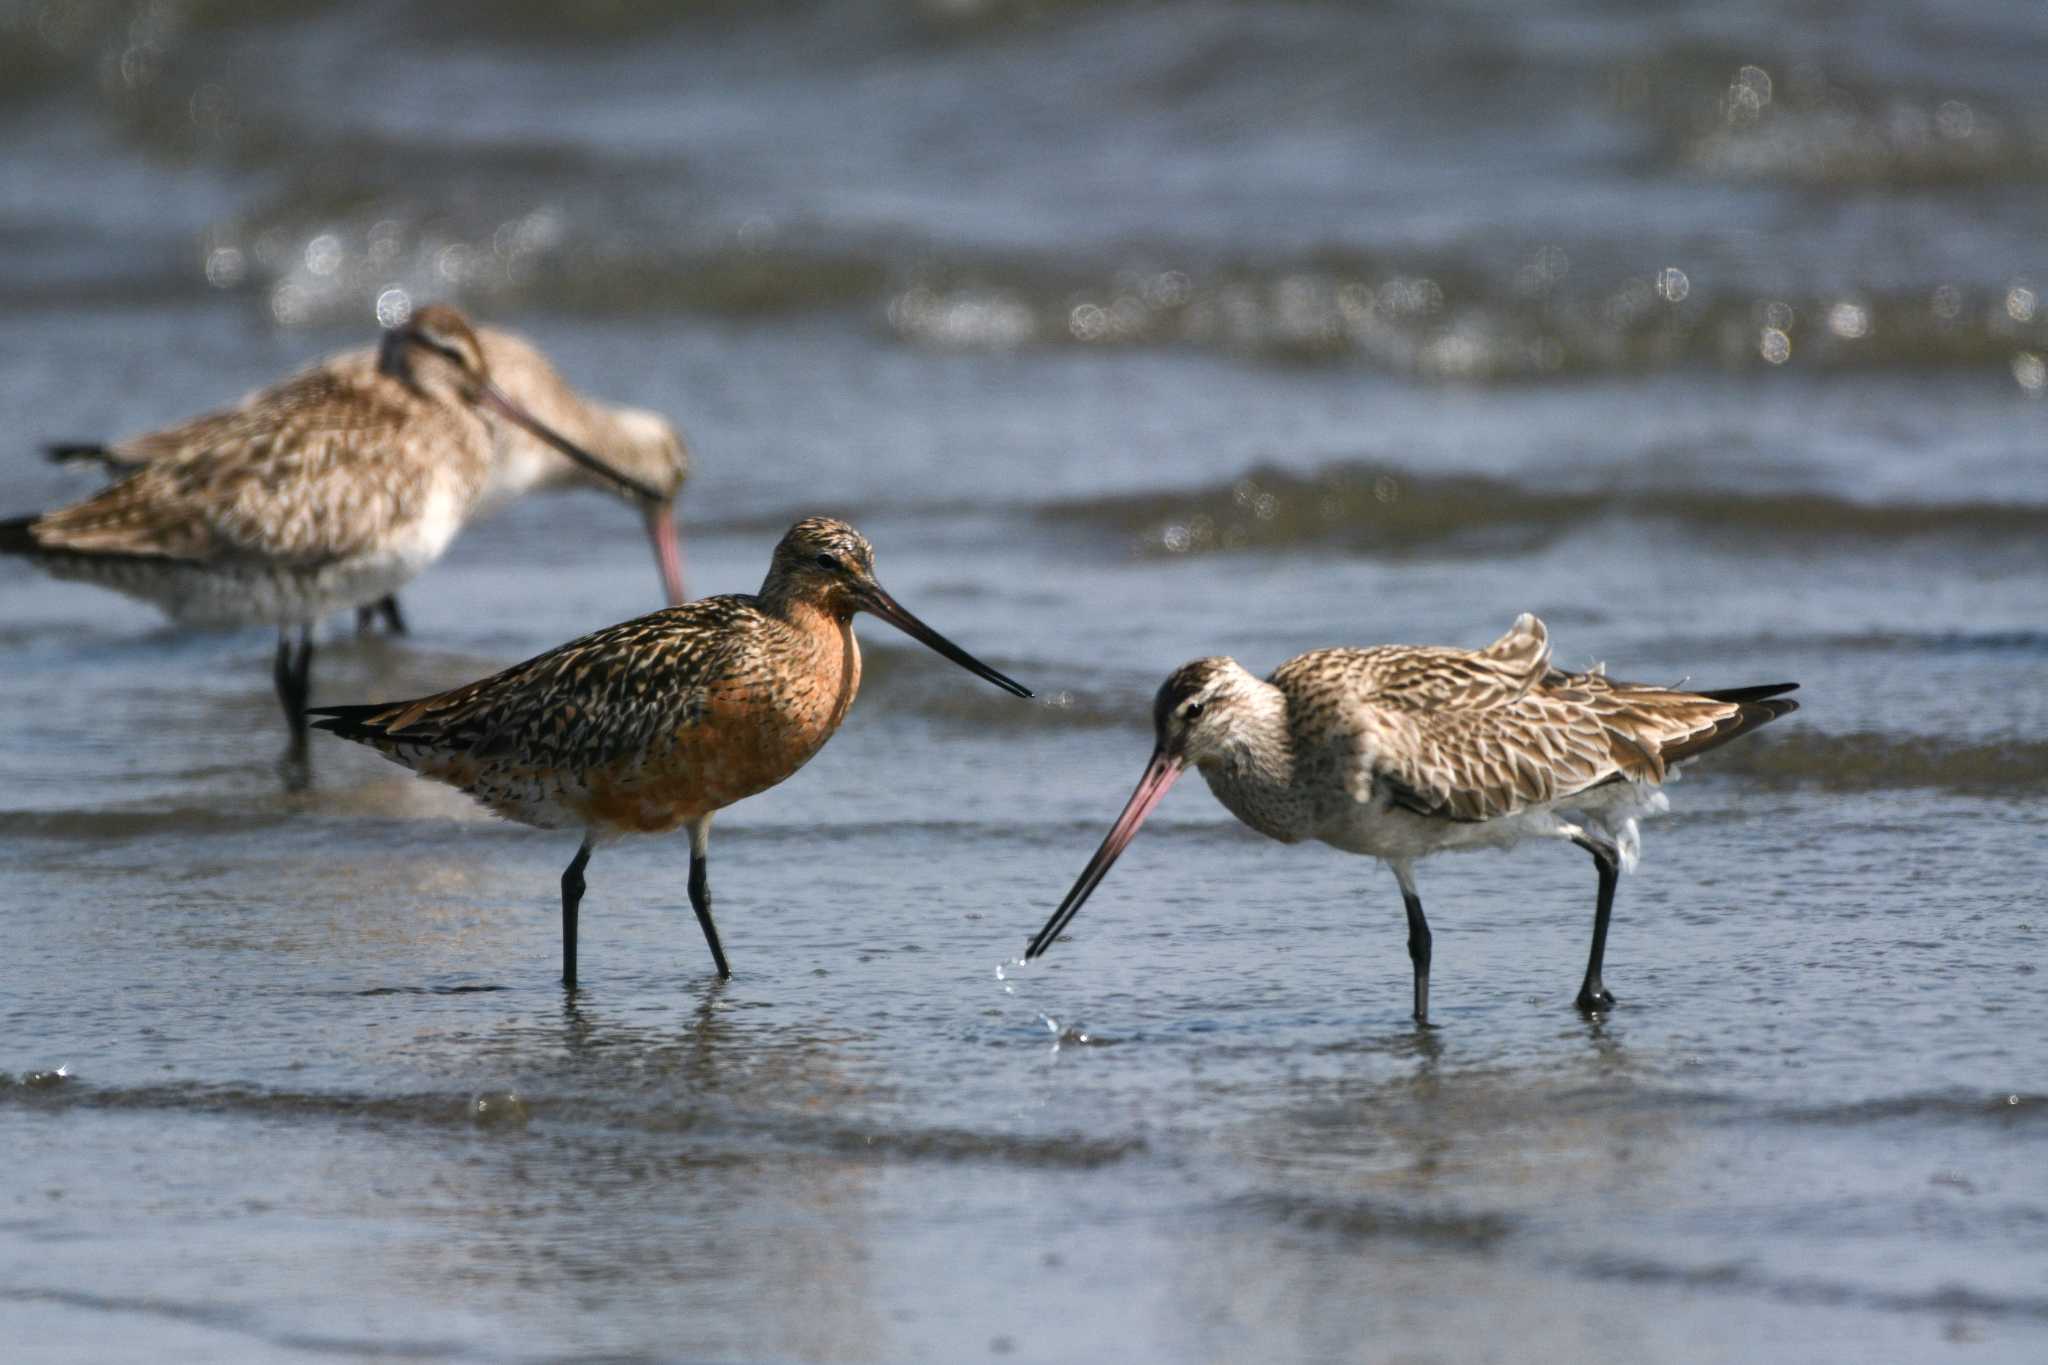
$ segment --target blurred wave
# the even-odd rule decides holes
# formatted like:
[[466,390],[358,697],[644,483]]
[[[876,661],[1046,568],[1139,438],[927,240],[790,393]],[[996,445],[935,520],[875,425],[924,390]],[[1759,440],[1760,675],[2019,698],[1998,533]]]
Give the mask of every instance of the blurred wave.
[[1426,1245],[1448,1245],[1471,1251],[1491,1251],[1517,1230],[1516,1220],[1496,1211],[1423,1210],[1386,1200],[1374,1200],[1278,1191],[1264,1191],[1229,1199],[1220,1210],[1228,1218],[1279,1223],[1306,1233],[1353,1241],[1410,1241]]
[[2048,790],[2048,741],[2020,738],[1976,742],[1925,736],[1905,736],[1872,732],[1830,734],[1807,727],[1789,727],[1765,737],[1769,742],[1733,746],[1713,756],[1714,769],[1769,784],[1807,786],[1838,792],[1930,788],[1977,795],[2028,795]]
[[1174,556],[1227,551],[1331,547],[1368,555],[1523,553],[1608,520],[1659,521],[1701,538],[1758,542],[1893,545],[1916,538],[2037,548],[2048,541],[2048,507],[2016,503],[1870,504],[1819,493],[1689,489],[1544,488],[1478,475],[1420,475],[1391,464],[1351,459],[1305,475],[1261,465],[1232,481],[1175,492],[1147,492],[1053,503],[1040,509],[1042,518],[1119,537],[1145,555]]
[[1591,1279],[1610,1280],[1641,1287],[1678,1287],[1690,1292],[1717,1292],[1735,1296],[1752,1295],[1793,1303],[1876,1309],[1891,1314],[1952,1316],[1965,1313],[1992,1318],[2048,1321],[2048,1297],[1981,1293],[1952,1285],[1917,1293],[1876,1289],[1849,1280],[1816,1275],[1774,1276],[1736,1261],[1702,1264],[1609,1253],[1585,1257],[1578,1270]]
[[[1113,1164],[1147,1150],[1145,1140],[1060,1133],[1042,1135],[936,1126],[875,1125],[856,1118],[806,1113],[804,1107],[711,1102],[721,1091],[715,1067],[705,1063],[692,1078],[712,1082],[691,1107],[676,1107],[674,1092],[659,1088],[648,1094],[624,1085],[607,1090],[599,1076],[568,1092],[368,1092],[288,1090],[249,1085],[189,1082],[120,1086],[95,1085],[62,1069],[0,1075],[0,1102],[59,1112],[74,1109],[215,1114],[245,1119],[376,1122],[437,1127],[524,1127],[533,1119],[611,1135],[603,1140],[616,1141],[620,1132],[689,1136],[705,1149],[695,1159],[773,1163],[795,1146],[865,1161],[994,1162],[1022,1167],[1081,1170]],[[498,990],[482,986],[449,990]]]
[[[2048,162],[2048,102],[2020,78],[2031,29],[1928,62],[1908,35],[1844,34],[1827,15],[1790,20],[1774,54],[1677,29],[1658,40],[1617,15],[1584,16],[1583,43],[1561,52],[1533,17],[1485,26],[1324,6],[1205,6],[1179,25],[1147,6],[1038,0],[927,0],[756,11],[737,4],[441,7],[104,0],[0,9],[0,112],[100,124],[149,162],[224,174],[222,204],[180,266],[136,273],[133,251],[108,242],[122,291],[231,290],[286,327],[368,319],[407,300],[448,296],[485,311],[769,313],[850,310],[899,342],[941,349],[1189,347],[1272,362],[1344,363],[1437,380],[1526,382],[1692,365],[1741,369],[1995,366],[2030,394],[2048,390],[2048,285],[2014,265]],[[1547,133],[1561,162],[1487,162],[1448,182],[1429,180],[1480,131],[1550,106],[1573,121]],[[708,72],[690,63],[714,36],[762,96],[664,119],[662,91],[697,100]],[[431,54],[463,38],[464,58],[426,57],[416,116],[395,124],[379,101],[391,71],[333,49]],[[1869,190],[1899,207],[1880,223],[1819,199],[1745,203],[1748,186]],[[1368,49],[1392,28],[1411,42],[1413,63],[1362,90],[1345,52]],[[873,131],[850,120],[878,63],[905,94]],[[17,306],[58,301],[32,268],[0,287]],[[979,183],[988,168],[1030,163],[1061,146],[1039,175]],[[1434,220],[1415,220],[1402,184],[1431,185]],[[596,117],[534,119],[535,98]],[[592,100],[612,80],[629,118]],[[1556,201],[1576,179],[1587,199],[1575,212]],[[1706,204],[1748,220],[1699,222]],[[1327,195],[1348,182],[1361,196],[1347,207]],[[1289,98],[1276,102],[1272,75],[1290,71]],[[971,94],[975,118],[941,113]]]

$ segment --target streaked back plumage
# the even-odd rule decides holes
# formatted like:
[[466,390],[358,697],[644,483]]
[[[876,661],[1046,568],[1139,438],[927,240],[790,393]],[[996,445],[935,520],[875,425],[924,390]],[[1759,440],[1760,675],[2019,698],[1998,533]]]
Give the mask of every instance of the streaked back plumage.
[[1795,707],[1790,701],[1745,701],[1615,680],[1597,672],[1571,673],[1551,667],[1548,633],[1541,621],[1525,613],[1503,637],[1482,650],[1405,646],[1319,650],[1286,662],[1269,679],[1287,696],[1291,723],[1297,730],[1346,735],[1354,762],[1349,778],[1353,796],[1362,800],[1380,786],[1404,809],[1458,821],[1483,821],[1569,800],[1608,782],[1662,783],[1671,763],[1683,761]]
[[862,665],[848,614],[838,607],[839,579],[815,565],[816,554],[836,553],[872,569],[872,549],[858,531],[830,518],[809,518],[784,535],[759,594],[704,598],[594,632],[487,678],[432,696],[397,703],[321,709],[315,725],[369,746],[422,774],[457,786],[502,815],[540,827],[585,827],[601,837],[673,829],[775,785],[801,768],[837,729],[858,692]]
[[[618,469],[674,497],[691,473],[688,447],[670,420],[653,411],[609,404],[576,391],[535,343],[520,334],[483,325],[474,331],[493,381],[541,421]],[[618,486],[567,458],[523,428],[487,412],[479,414],[492,436],[492,465],[479,516],[529,492],[591,487],[617,495]],[[163,459],[186,457],[211,449],[235,415],[275,404],[280,386],[253,391],[233,406],[177,425],[107,444],[59,443],[48,448],[57,461],[99,463],[118,473]],[[339,351],[283,383],[298,386],[322,376],[347,389],[376,388],[382,347],[370,346]]]

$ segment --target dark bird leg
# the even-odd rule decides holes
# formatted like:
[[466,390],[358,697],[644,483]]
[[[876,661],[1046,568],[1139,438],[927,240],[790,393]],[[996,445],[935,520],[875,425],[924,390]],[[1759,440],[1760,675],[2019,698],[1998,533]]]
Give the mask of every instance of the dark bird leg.
[[1413,1016],[1419,1025],[1428,1026],[1429,979],[1433,940],[1409,864],[1401,862],[1392,865],[1402,890],[1409,929],[1408,949],[1413,967]]
[[404,635],[410,632],[395,594],[390,594],[375,603],[357,608],[357,629],[359,633],[367,631],[381,617],[385,624],[387,633],[393,635]]
[[732,975],[712,916],[708,877],[708,839],[710,820],[708,815],[690,825],[692,855],[688,886],[691,902],[721,978],[728,978]]
[[583,873],[592,853],[592,845],[586,840],[561,876],[562,906],[562,942],[563,958],[562,985],[572,991],[577,985],[577,940],[578,910],[586,885]]
[[310,698],[310,670],[314,651],[312,628],[308,625],[299,627],[299,640],[295,650],[291,642],[289,628],[281,628],[274,668],[274,679],[277,692],[286,715],[291,734],[291,751],[294,757],[303,757],[307,747],[308,730],[307,709]]
[[1573,839],[1577,844],[1592,854],[1598,873],[1598,885],[1595,922],[1585,977],[1575,1003],[1578,1009],[1587,1013],[1606,1012],[1616,1004],[1616,998],[1603,986],[1602,973],[1605,946],[1619,871],[1619,852],[1611,842],[1588,836]]

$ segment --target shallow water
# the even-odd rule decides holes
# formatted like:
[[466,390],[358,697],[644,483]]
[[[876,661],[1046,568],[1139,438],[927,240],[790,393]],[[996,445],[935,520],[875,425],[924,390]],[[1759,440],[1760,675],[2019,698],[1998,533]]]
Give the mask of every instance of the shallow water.
[[[2048,263],[2041,258],[2047,33],[2031,5],[1783,8],[1725,1],[1655,20],[1609,6],[839,4],[757,18],[750,8],[414,6],[29,5],[0,9],[1,408],[16,416],[5,516],[84,494],[93,478],[36,461],[35,442],[123,434],[215,404],[366,334],[380,293],[449,298],[530,333],[592,391],[674,413],[700,460],[684,506],[692,590],[751,590],[795,514],[846,513],[876,541],[882,579],[917,612],[1042,695],[1022,704],[865,623],[868,681],[847,727],[798,778],[720,817],[711,869],[734,980],[717,984],[686,902],[681,839],[604,849],[590,867],[578,994],[555,987],[562,838],[504,825],[360,749],[321,742],[310,788],[286,794],[263,634],[179,635],[137,604],[0,565],[0,832],[8,969],[0,1013],[0,1318],[28,1359],[1534,1359],[2038,1360],[2048,1345],[2047,821]],[[1413,1031],[1398,891],[1366,860],[1259,841],[1192,783],[1171,798],[1049,957],[1012,964],[1096,843],[1145,761],[1150,691],[1178,661],[1221,651],[1258,670],[1327,643],[1490,641],[1523,609],[1549,621],[1562,662],[1705,686],[1798,679],[1802,711],[1689,769],[1618,901],[1604,1022],[1573,1013],[1594,881],[1576,852],[1535,848],[1426,863],[1439,1029]],[[337,620],[315,667],[319,700],[405,695],[461,681],[657,603],[633,521],[599,497],[521,505],[474,529],[406,594],[412,639],[356,638]]]

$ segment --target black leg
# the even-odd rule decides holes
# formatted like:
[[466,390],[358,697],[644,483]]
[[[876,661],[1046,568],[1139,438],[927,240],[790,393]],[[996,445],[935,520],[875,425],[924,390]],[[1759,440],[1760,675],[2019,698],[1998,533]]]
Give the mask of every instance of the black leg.
[[404,635],[410,633],[394,593],[386,596],[377,602],[358,607],[356,614],[356,626],[359,633],[366,632],[381,618],[385,624],[388,633],[392,635]]
[[1413,967],[1413,1014],[1417,1023],[1428,1023],[1429,980],[1432,949],[1432,936],[1418,895],[1404,889],[1404,901],[1409,926],[1408,949]]
[[690,827],[692,856],[688,887],[691,902],[721,978],[730,978],[731,974],[712,915],[708,878],[708,838],[710,818],[707,816]]
[[708,879],[708,862],[705,857],[693,852],[688,887],[692,905],[713,957],[720,978],[728,978],[732,975],[712,916]]
[[1618,852],[1610,842],[1589,838],[1581,838],[1573,840],[1591,854],[1596,864],[1598,883],[1595,923],[1585,977],[1575,1003],[1582,1012],[1597,1013],[1612,1009],[1617,999],[1603,986],[1602,975],[1604,953],[1619,869]]
[[1428,1025],[1429,978],[1432,952],[1432,937],[1410,867],[1402,862],[1392,867],[1402,890],[1409,931],[1408,950],[1413,967],[1413,1015],[1418,1024]]
[[562,874],[562,938],[563,960],[562,983],[565,988],[573,990],[577,983],[577,941],[578,909],[586,886],[583,873],[591,855],[591,845],[585,842]]
[[296,705],[292,720],[295,744],[303,750],[308,734],[307,709],[310,703],[311,668],[315,651],[311,626],[301,626],[294,668]]
[[274,686],[291,728],[296,730],[296,708],[294,702],[293,651],[288,628],[280,628],[273,670]]
[[305,752],[308,734],[307,708],[310,698],[310,672],[314,649],[310,626],[301,627],[297,648],[292,647],[288,629],[281,629],[274,669],[274,682],[289,725],[293,753],[300,756]]

